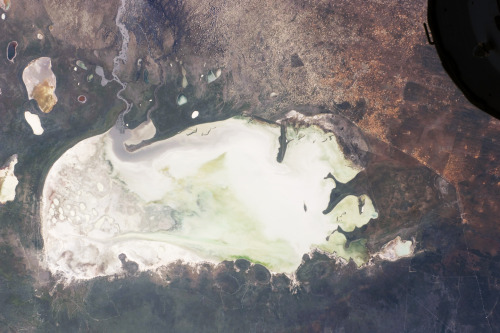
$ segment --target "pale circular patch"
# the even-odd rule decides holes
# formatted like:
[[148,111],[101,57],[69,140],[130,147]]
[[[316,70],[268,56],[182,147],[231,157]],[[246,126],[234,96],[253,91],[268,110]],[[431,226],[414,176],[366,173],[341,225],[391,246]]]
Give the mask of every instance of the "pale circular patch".
[[181,106],[187,103],[187,97],[182,94],[178,96],[177,101],[177,105]]
[[191,115],[191,118],[194,119],[198,117],[199,115],[199,111],[193,111]]

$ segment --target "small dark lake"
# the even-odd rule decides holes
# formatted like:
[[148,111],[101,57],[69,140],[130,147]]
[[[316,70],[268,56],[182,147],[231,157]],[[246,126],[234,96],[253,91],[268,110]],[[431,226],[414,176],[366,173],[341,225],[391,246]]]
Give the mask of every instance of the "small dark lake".
[[16,49],[18,45],[19,44],[15,41],[13,41],[9,43],[7,49],[7,57],[9,61],[11,61],[15,58],[16,54]]

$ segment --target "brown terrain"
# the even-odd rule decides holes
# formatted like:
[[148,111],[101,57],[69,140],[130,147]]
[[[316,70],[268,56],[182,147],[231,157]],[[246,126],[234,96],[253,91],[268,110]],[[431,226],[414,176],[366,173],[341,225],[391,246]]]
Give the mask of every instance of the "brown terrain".
[[[498,158],[500,154],[500,121],[489,116],[471,105],[454,85],[442,68],[435,50],[428,44],[423,27],[426,17],[426,1],[328,1],[287,1],[279,2],[245,1],[186,2],[188,42],[192,41],[192,47],[184,51],[186,55],[190,52],[207,59],[231,73],[233,85],[227,95],[236,99],[251,99],[257,114],[264,110],[269,119],[280,118],[290,105],[308,104],[336,110],[357,125],[366,133],[413,157],[456,186],[460,203],[465,234],[470,248],[494,256],[500,254],[500,223],[496,223],[500,214],[500,171]],[[270,92],[278,93],[277,101],[271,101]]]

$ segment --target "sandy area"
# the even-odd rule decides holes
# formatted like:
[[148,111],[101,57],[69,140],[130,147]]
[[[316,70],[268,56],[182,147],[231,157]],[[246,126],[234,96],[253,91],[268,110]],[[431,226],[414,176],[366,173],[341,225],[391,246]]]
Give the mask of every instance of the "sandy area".
[[37,102],[41,110],[46,113],[50,112],[57,102],[57,96],[55,95],[56,83],[56,79],[55,75],[52,71],[51,59],[47,57],[41,57],[30,62],[24,70],[22,76],[27,92],[29,99],[35,99]]
[[138,126],[134,129],[130,130],[126,130],[129,132],[129,138],[123,143],[126,145],[135,145],[139,144],[143,141],[153,138],[156,133],[156,128],[153,123],[151,119],[149,119]]
[[17,178],[14,173],[15,166],[18,162],[17,155],[13,155],[9,160],[4,168],[0,168],[0,204],[4,204],[9,201],[13,201],[15,198],[15,192],[18,182]]
[[408,240],[403,241],[399,235],[394,239],[387,243],[382,247],[381,251],[376,254],[382,259],[385,260],[394,261],[399,259],[403,257],[408,257],[413,255],[414,249],[415,247],[412,241]]
[[44,131],[43,127],[41,126],[41,122],[39,116],[28,111],[27,110],[24,114],[26,120],[32,129],[34,134],[37,135],[42,135]]

